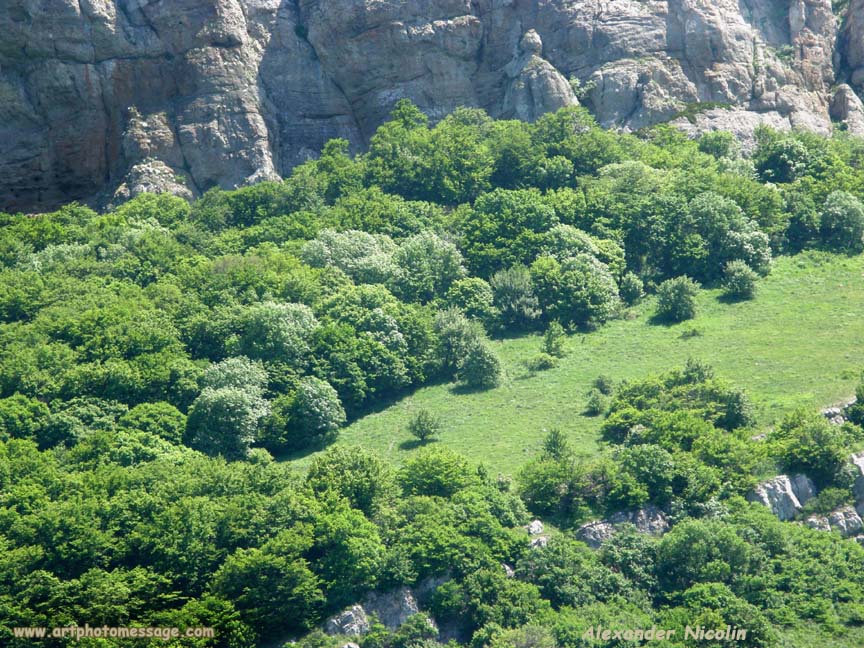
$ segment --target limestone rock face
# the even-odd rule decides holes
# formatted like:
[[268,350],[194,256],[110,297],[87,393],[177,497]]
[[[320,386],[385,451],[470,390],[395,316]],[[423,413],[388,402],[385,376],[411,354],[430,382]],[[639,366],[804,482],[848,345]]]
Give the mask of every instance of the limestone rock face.
[[534,519],[527,527],[528,534],[533,536],[542,534],[544,531],[544,526],[541,520]]
[[853,491],[855,496],[856,502],[864,507],[864,453],[858,453],[851,456],[852,465],[857,469],[856,480],[853,486]]
[[827,516],[831,529],[838,531],[845,537],[851,537],[859,535],[864,529],[864,525],[861,518],[854,508],[850,506],[846,506],[833,512]]
[[805,523],[811,528],[821,531],[836,531],[847,538],[860,536],[864,530],[864,523],[858,512],[852,506],[845,506],[832,512],[826,516],[810,516]]
[[782,521],[793,519],[807,501],[816,495],[815,487],[810,479],[802,475],[796,475],[791,478],[786,475],[781,475],[773,479],[758,485],[752,493],[748,496],[748,500],[760,503],[770,508],[775,515]]
[[576,537],[593,548],[599,548],[604,541],[614,536],[620,526],[626,524],[631,524],[640,532],[653,535],[661,535],[670,529],[670,524],[668,516],[654,505],[649,505],[640,509],[615,513],[606,520],[594,521],[581,526],[576,532]]
[[324,629],[327,634],[332,635],[359,636],[366,634],[370,628],[370,623],[365,610],[359,605],[354,605],[328,619],[325,623]]
[[[547,111],[578,103],[570,79],[580,82],[582,101],[604,126],[633,129],[673,118],[690,106],[682,127],[699,130],[733,127],[746,137],[760,121],[784,128],[795,126],[828,132],[830,89],[835,84],[834,59],[854,92],[864,83],[864,0],[853,0],[839,38],[830,0],[544,0],[533,2],[514,0],[327,0],[6,0],[0,8],[0,210],[43,210],[74,199],[121,199],[141,188],[185,192],[164,179],[170,172],[194,195],[214,186],[232,187],[289,173],[291,167],[316,154],[329,138],[344,137],[359,151],[399,99],[409,97],[435,120],[461,105],[481,107],[494,116],[534,119]],[[835,97],[836,112],[852,129],[858,105],[845,89]]]
[[616,532],[614,525],[607,521],[600,520],[587,523],[579,527],[576,532],[576,538],[592,548],[598,548],[608,539],[614,536]]
[[363,608],[369,613],[375,614],[381,623],[390,629],[395,629],[402,625],[410,616],[419,612],[418,605],[411,589],[407,587],[402,587],[394,591],[382,593],[372,592],[363,600]]

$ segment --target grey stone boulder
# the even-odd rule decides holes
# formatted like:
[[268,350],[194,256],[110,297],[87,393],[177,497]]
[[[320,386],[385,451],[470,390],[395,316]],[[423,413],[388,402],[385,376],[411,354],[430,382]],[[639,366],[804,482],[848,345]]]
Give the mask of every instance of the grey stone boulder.
[[593,548],[599,548],[603,542],[615,535],[619,527],[626,524],[632,525],[640,532],[653,535],[661,535],[670,529],[670,524],[668,516],[656,506],[649,505],[640,509],[615,513],[607,519],[590,522],[579,527],[576,532],[576,538]]
[[530,541],[529,546],[532,549],[540,549],[545,548],[548,544],[548,536],[539,536],[534,538]]
[[544,524],[539,520],[533,520],[527,527],[528,534],[533,536],[542,534],[544,530]]
[[370,629],[370,623],[365,610],[361,605],[356,604],[327,619],[324,625],[325,632],[330,635],[361,636],[367,633]]
[[640,532],[653,535],[661,535],[670,529],[669,517],[657,507],[653,505],[649,505],[633,511],[618,512],[610,516],[609,520],[613,525],[618,526],[628,523],[633,525]]
[[577,539],[583,542],[592,548],[598,548],[608,539],[614,536],[616,531],[614,525],[607,521],[603,520],[599,520],[584,524],[578,528],[575,534]]
[[827,517],[823,516],[816,515],[806,518],[805,524],[810,528],[819,531],[824,531],[826,532],[831,530],[831,526]]
[[784,521],[793,519],[807,501],[815,496],[815,487],[810,479],[802,475],[796,475],[791,478],[786,475],[781,475],[758,485],[748,496],[747,500],[768,506],[779,519]]
[[852,465],[856,468],[857,472],[856,476],[856,480],[853,486],[853,491],[857,503],[864,503],[864,452],[860,453],[854,454],[851,457]]
[[402,587],[392,591],[383,593],[372,592],[363,599],[363,607],[368,614],[374,614],[383,625],[392,630],[398,628],[411,616],[419,612],[419,608],[413,592],[409,587]]
[[862,519],[855,509],[850,506],[845,506],[827,515],[831,530],[840,532],[845,537],[851,537],[859,535],[864,529],[864,523],[862,523]]

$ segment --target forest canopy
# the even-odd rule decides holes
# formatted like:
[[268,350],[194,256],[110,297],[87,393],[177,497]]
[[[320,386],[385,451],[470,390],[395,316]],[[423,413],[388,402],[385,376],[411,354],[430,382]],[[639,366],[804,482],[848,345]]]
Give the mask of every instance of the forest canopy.
[[[864,547],[836,536],[782,522],[743,498],[760,478],[783,469],[809,474],[831,503],[849,503],[848,448],[864,441],[857,410],[848,424],[835,427],[810,412],[792,414],[763,442],[755,440],[747,395],[697,361],[622,385],[600,380],[591,401],[603,421],[604,451],[592,458],[578,457],[556,433],[514,479],[494,476],[433,440],[439,423],[431,411],[411,423],[421,448],[399,468],[368,452],[329,446],[345,423],[434,381],[457,381],[463,390],[494,389],[504,372],[489,338],[546,331],[537,370],[556,364],[566,332],[591,332],[656,293],[658,322],[689,319],[700,287],[722,287],[730,299],[755,299],[774,257],[816,248],[849,255],[864,252],[864,141],[839,133],[831,138],[761,128],[754,153],[745,157],[727,133],[710,133],[694,140],[664,125],[631,135],[605,131],[581,108],[564,109],[532,123],[493,120],[477,109],[459,109],[435,125],[405,100],[370,140],[368,152],[351,156],[346,141],[334,140],[286,179],[228,191],[212,188],[192,204],[171,195],[143,194],[102,214],[75,203],[47,215],[0,214],[0,637],[5,646],[31,645],[9,634],[16,626],[117,625],[213,626],[218,636],[181,645],[241,648],[298,640],[310,648],[333,643],[316,630],[326,618],[370,593],[442,579],[424,605],[463,645],[590,647],[581,637],[592,624],[736,625],[750,629],[750,646],[774,646],[786,630],[814,625],[823,636],[840,636],[864,623]],[[675,525],[662,539],[626,530],[592,552],[573,533],[585,521],[647,506],[666,510]],[[361,648],[417,648],[436,644],[424,618],[391,632],[376,625]],[[546,547],[532,550],[523,526],[537,515],[558,527]],[[299,472],[290,459],[330,447]]]

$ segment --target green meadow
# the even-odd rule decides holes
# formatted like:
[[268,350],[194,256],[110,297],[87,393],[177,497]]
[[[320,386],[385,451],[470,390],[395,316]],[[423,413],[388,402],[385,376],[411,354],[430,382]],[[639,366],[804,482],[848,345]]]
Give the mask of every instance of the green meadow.
[[[693,357],[711,364],[718,375],[745,389],[756,408],[760,428],[767,428],[789,411],[800,406],[815,408],[829,405],[851,396],[861,368],[864,340],[864,256],[851,257],[816,253],[777,258],[771,275],[761,281],[755,300],[733,303],[723,302],[719,290],[704,290],[700,296],[697,318],[671,327],[651,322],[655,304],[650,298],[618,319],[591,333],[569,336],[566,355],[556,368],[531,375],[523,364],[541,348],[542,336],[532,335],[493,342],[506,367],[506,376],[499,388],[483,392],[462,393],[452,383],[425,387],[382,410],[363,417],[342,431],[337,444],[370,448],[398,465],[418,447],[406,429],[412,414],[424,407],[440,416],[443,428],[438,441],[497,472],[513,474],[536,450],[548,429],[561,428],[580,452],[590,454],[598,451],[598,432],[602,419],[584,414],[588,392],[597,376],[606,375],[615,380],[636,379],[674,367]],[[297,462],[304,466],[307,456]]]

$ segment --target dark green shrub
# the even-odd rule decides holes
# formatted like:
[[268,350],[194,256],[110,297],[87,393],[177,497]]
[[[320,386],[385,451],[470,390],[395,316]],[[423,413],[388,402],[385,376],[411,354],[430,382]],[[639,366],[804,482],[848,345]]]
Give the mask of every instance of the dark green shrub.
[[592,416],[598,416],[605,413],[609,405],[608,397],[603,394],[599,389],[594,388],[589,392],[586,407],[586,413]]
[[467,348],[465,356],[460,360],[457,376],[458,380],[470,388],[479,389],[487,389],[495,387],[499,384],[502,372],[501,364],[497,356],[485,341],[478,341]]
[[546,353],[539,353],[526,361],[526,367],[532,372],[544,371],[556,367],[558,363],[557,359],[553,356]]
[[630,306],[634,305],[640,301],[644,296],[644,284],[641,278],[633,272],[627,272],[620,280],[619,292],[620,296],[624,303]]
[[755,296],[758,276],[743,260],[735,260],[727,263],[724,269],[723,286],[723,292],[728,297],[736,299],[750,299]]
[[657,292],[657,308],[656,315],[658,319],[673,322],[679,322],[691,319],[696,316],[696,297],[700,286],[686,275],[662,282]]

